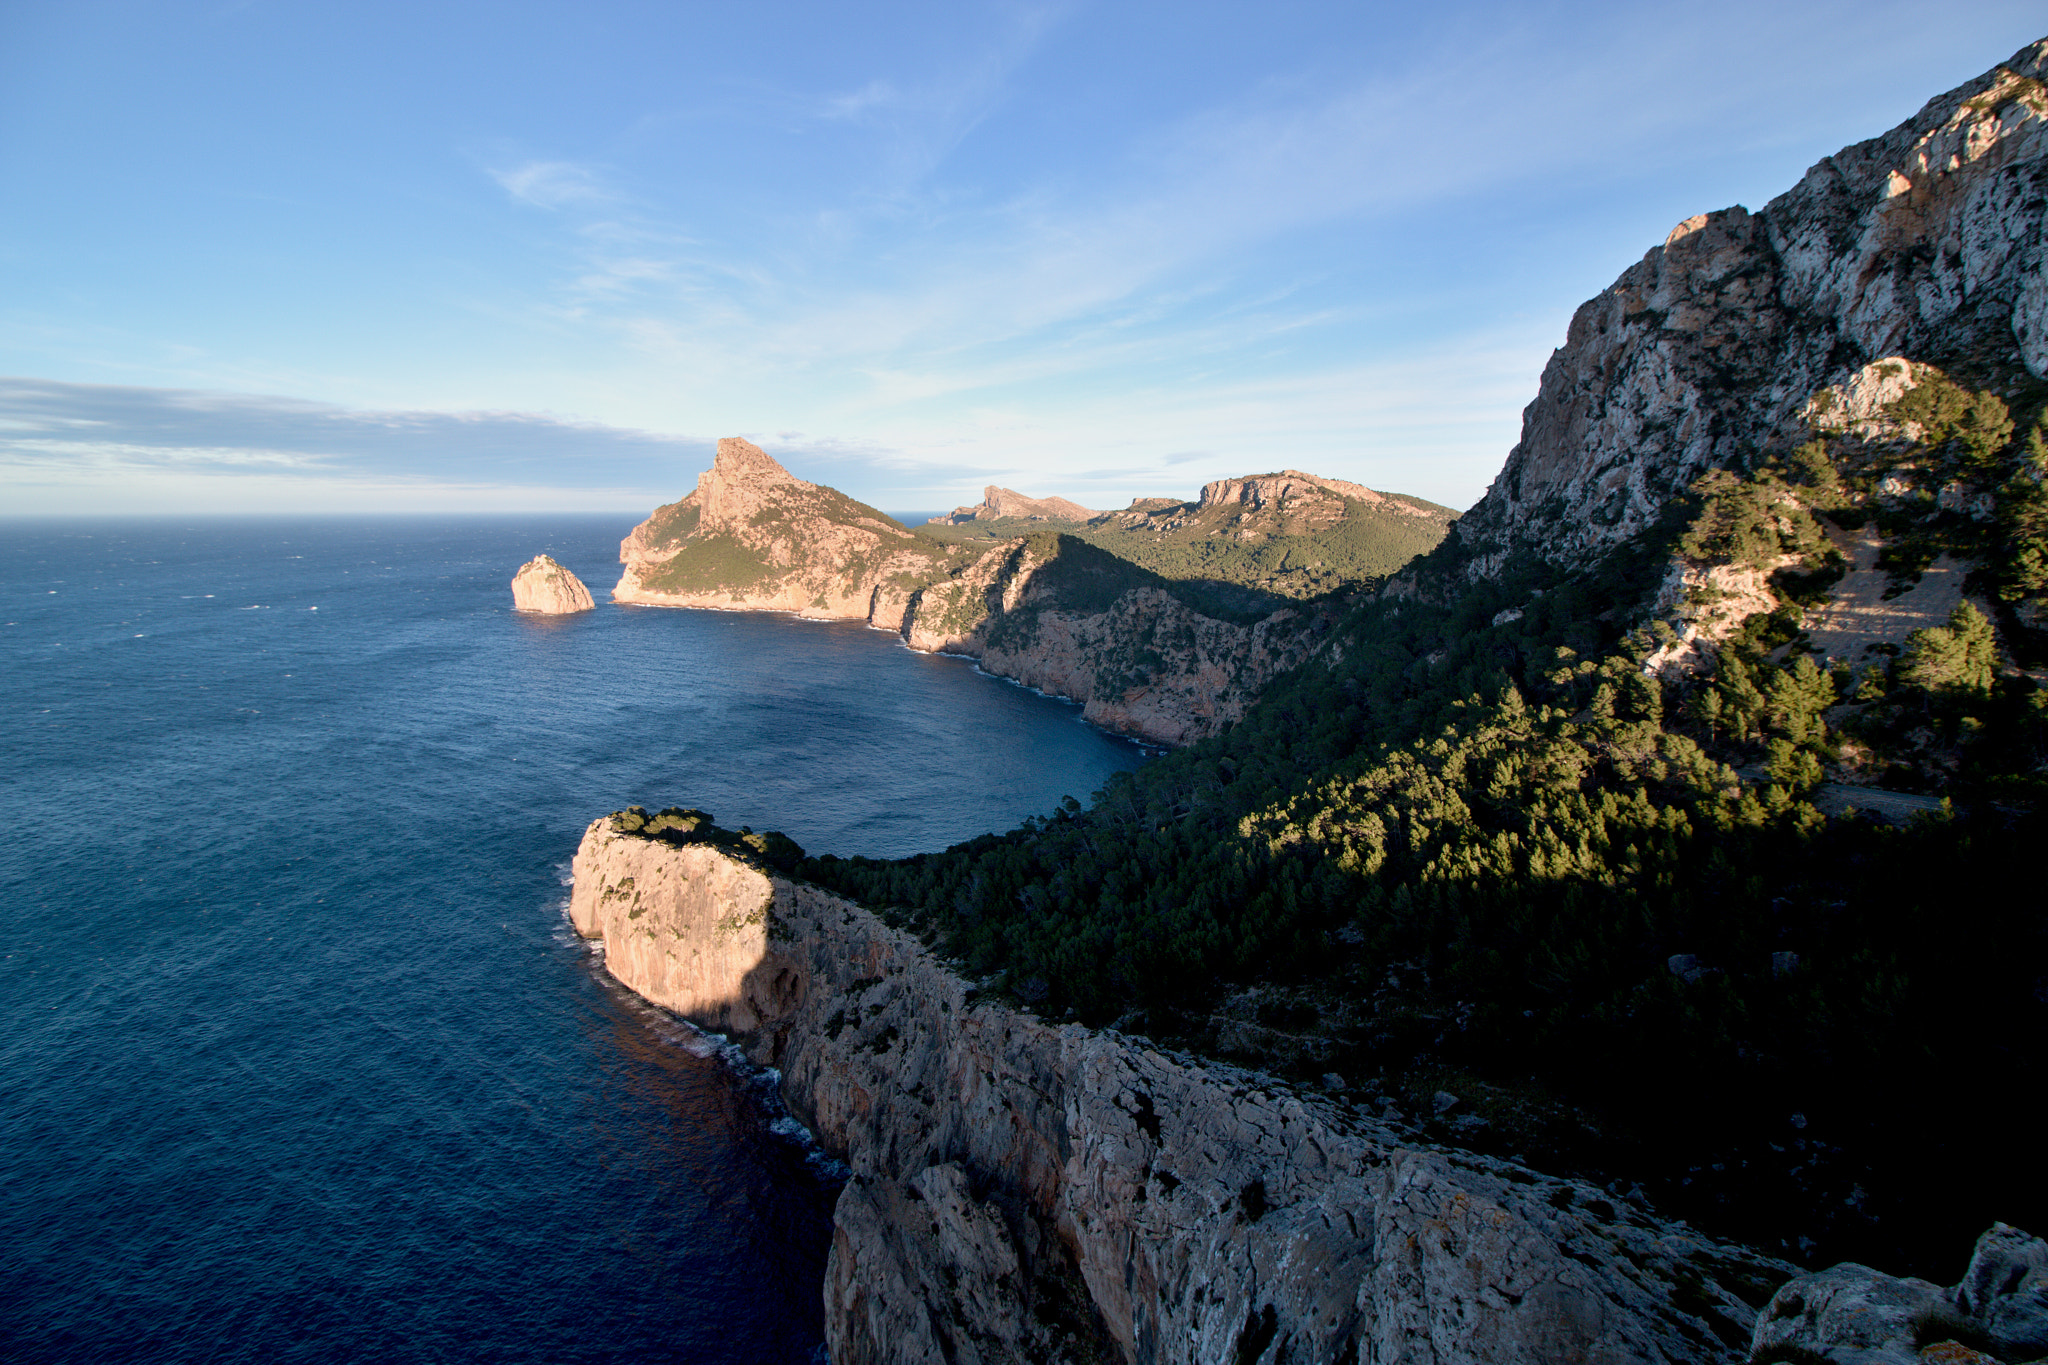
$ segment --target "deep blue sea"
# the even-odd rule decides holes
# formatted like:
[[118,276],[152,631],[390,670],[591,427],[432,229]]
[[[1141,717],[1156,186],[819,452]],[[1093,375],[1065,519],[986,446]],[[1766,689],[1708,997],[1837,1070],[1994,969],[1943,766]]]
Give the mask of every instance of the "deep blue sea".
[[[564,921],[567,865],[587,821],[626,804],[705,806],[725,825],[783,829],[812,851],[893,855],[941,847],[1088,795],[1141,751],[1080,724],[1077,710],[856,625],[604,604],[630,517],[0,523],[0,915],[0,1359],[11,1361],[807,1362],[817,1356],[833,1170],[727,1051],[615,986]],[[585,577],[601,606],[574,618],[525,618],[510,611],[511,572],[544,549]]]

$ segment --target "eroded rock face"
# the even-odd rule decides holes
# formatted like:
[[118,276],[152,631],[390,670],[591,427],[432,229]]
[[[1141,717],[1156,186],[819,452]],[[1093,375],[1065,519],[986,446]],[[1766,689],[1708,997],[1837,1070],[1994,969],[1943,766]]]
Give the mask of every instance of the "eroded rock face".
[[[728,955],[723,987],[706,977],[700,1021],[737,1031],[754,1060],[779,1069],[787,1102],[853,1173],[838,1203],[824,1295],[834,1362],[1317,1362],[1732,1361],[1741,1358],[1759,1302],[1792,1269],[1605,1202],[1597,1191],[1484,1157],[1406,1147],[1387,1129],[1328,1100],[1296,1096],[1259,1075],[1163,1053],[1135,1039],[1048,1022],[981,999],[919,943],[846,900],[773,876],[759,963]],[[577,859],[577,898],[606,896],[630,866],[640,906],[702,884],[712,849],[678,849],[617,834],[602,820],[591,825]],[[640,916],[594,917],[609,944],[647,924],[664,955],[681,961],[723,918],[713,910],[660,917],[651,907]],[[751,911],[756,884],[736,875],[734,912]],[[649,860],[678,859],[674,874],[654,874]]]
[[903,603],[914,589],[944,571],[945,549],[916,536],[880,512],[833,489],[795,478],[768,454],[741,438],[720,439],[713,466],[700,476],[696,490],[680,501],[658,509],[621,543],[622,576],[613,591],[613,601],[635,604],[779,611],[814,617],[887,621],[891,603]]
[[731,984],[770,965],[768,918],[774,891],[767,875],[710,847],[675,845],[611,833],[595,838],[595,824],[582,840],[572,865],[571,919],[579,935],[604,941],[608,971],[636,994],[712,1028],[750,1031],[760,1027],[763,1019]]
[[1847,1365],[1923,1365],[1927,1362],[2026,1362],[2048,1357],[2048,1242],[1998,1222],[1979,1239],[1962,1281],[1946,1290],[1918,1278],[1896,1278],[1851,1262],[1795,1279],[1780,1288],[1760,1316],[1753,1336],[1753,1356],[1778,1360],[1825,1360]]
[[1196,612],[1159,587],[1133,587],[1104,606],[1070,607],[1045,574],[1051,560],[1029,541],[996,546],[954,577],[923,589],[913,603],[904,637],[912,648],[972,656],[988,671],[1082,703],[1089,723],[1156,742],[1178,746],[1219,733],[1240,718],[1267,682],[1309,658],[1321,640],[1322,616],[1287,607],[1249,624],[1220,620]]
[[1518,550],[1577,566],[1655,522],[1672,498],[1712,467],[1744,467],[1755,454],[1803,438],[1811,395],[1827,385],[1845,386],[1880,357],[1904,356],[2009,382],[2048,375],[2048,245],[2043,226],[2048,197],[2048,41],[1928,104],[1892,132],[1829,157],[1756,215],[1737,207],[1691,218],[1573,317],[1564,345],[1553,354],[1504,470],[1455,532],[1476,552],[1470,571],[1489,575]]
[[511,583],[515,610],[547,614],[569,614],[594,609],[594,601],[588,589],[574,573],[543,553],[525,564],[516,573]]
[[1028,634],[996,634],[981,647],[982,667],[1043,691],[1082,702],[1084,719],[1103,728],[1170,745],[1181,745],[1214,735],[1241,718],[1268,681],[1306,659],[1318,641],[1305,612],[1284,608],[1249,626],[1197,614],[1160,589],[1138,589],[1121,596],[1107,611],[1089,614],[1051,609],[1037,615]]

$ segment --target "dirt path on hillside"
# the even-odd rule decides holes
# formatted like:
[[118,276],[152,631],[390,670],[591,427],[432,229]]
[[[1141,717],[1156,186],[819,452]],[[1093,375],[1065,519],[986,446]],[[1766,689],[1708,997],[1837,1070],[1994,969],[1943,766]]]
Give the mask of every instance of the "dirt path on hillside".
[[1830,593],[1827,604],[1808,615],[1805,627],[1812,643],[1831,661],[1861,662],[1871,644],[1886,643],[1902,646],[1913,630],[1944,624],[1962,599],[1967,566],[1945,554],[1937,559],[1910,590],[1887,601],[1883,596],[1891,577],[1876,567],[1883,540],[1873,525],[1852,532],[1826,524],[1829,539],[1850,559],[1852,568]]

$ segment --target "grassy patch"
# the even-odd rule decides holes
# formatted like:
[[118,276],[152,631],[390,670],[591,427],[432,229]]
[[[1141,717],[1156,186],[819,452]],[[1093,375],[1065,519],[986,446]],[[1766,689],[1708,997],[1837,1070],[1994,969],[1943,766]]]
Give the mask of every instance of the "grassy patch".
[[642,574],[643,587],[658,592],[701,594],[724,592],[739,594],[759,587],[777,574],[774,566],[758,551],[727,532],[690,537],[671,559]]

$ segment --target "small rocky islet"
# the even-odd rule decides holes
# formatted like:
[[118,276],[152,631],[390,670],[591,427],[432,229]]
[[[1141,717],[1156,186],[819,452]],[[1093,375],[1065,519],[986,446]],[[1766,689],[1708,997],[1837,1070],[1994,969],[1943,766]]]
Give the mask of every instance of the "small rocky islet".
[[515,610],[546,615],[565,615],[594,610],[595,602],[589,590],[573,572],[546,554],[541,554],[520,567],[511,582]]

